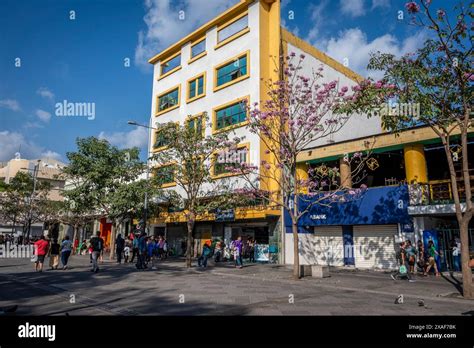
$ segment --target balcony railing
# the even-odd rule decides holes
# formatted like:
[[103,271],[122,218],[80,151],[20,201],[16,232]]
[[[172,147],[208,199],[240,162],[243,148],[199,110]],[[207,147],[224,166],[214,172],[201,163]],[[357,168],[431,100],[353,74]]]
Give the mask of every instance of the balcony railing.
[[[419,184],[409,185],[410,205],[414,206],[427,205],[450,204],[454,204],[453,192],[451,180],[438,180],[434,181],[431,181],[427,184]],[[463,180],[457,180],[457,185],[461,203],[465,202],[466,194],[465,186]],[[474,176],[470,176],[471,192],[474,196]]]

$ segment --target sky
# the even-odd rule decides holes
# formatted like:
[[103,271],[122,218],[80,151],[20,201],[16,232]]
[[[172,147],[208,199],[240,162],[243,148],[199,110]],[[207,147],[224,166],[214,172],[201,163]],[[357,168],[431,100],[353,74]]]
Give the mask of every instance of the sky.
[[[67,163],[66,152],[76,150],[75,142],[78,137],[98,136],[121,148],[138,147],[142,149],[142,158],[146,159],[147,129],[126,124],[129,119],[147,125],[151,111],[152,91],[152,67],[147,60],[237,2],[236,0],[0,0],[0,162],[10,160],[19,150],[22,158],[33,159],[47,156]],[[369,53],[378,50],[399,55],[412,51],[421,46],[426,36],[425,32],[411,25],[402,0],[282,0],[282,25],[337,60],[348,62],[350,68],[363,75],[374,74],[366,71]],[[74,117],[56,113],[56,103],[86,103],[87,109],[76,109]],[[404,20],[399,20],[399,11],[404,11]],[[179,14],[184,10],[184,18]]]

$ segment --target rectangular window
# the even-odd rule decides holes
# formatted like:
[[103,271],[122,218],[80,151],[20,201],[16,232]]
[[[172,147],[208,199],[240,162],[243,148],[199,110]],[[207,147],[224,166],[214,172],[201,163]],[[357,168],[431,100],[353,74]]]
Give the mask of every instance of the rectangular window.
[[193,58],[197,56],[206,51],[206,39],[203,40],[191,46],[191,58]]
[[245,122],[247,119],[247,113],[246,108],[242,100],[225,107],[215,110],[215,119],[214,130],[218,130],[222,129]]
[[219,43],[235,35],[244,30],[248,27],[248,15],[246,15],[241,18],[237,20],[229,25],[223,28],[218,31],[218,40],[217,42]]
[[179,105],[179,99],[180,95],[179,90],[180,90],[179,86],[157,97],[157,114],[163,113],[164,112],[172,108],[178,107]]
[[180,66],[181,66],[181,54],[178,54],[178,55],[165,62],[161,64],[161,76],[164,75]]
[[169,146],[170,143],[170,139],[166,136],[166,132],[162,131],[156,131],[155,134],[155,142],[153,146],[154,149],[157,149]]
[[188,94],[187,101],[188,103],[197,99],[201,97],[205,96],[205,81],[206,83],[205,73],[202,74],[189,80],[188,81]]
[[199,134],[200,134],[204,135],[203,118],[202,116],[196,116],[189,119],[188,118],[187,124],[189,128],[194,130]]
[[156,182],[161,185],[167,185],[174,184],[175,182],[175,166],[173,165],[168,165],[160,167],[159,167],[155,169],[154,173],[156,177]]
[[214,168],[213,172],[214,176],[217,176],[232,173],[232,168],[238,168],[243,163],[248,163],[248,153],[249,151],[248,146],[244,145],[239,147],[235,150],[226,152],[219,153],[214,156]]
[[215,68],[215,91],[225,87],[238,82],[245,78],[249,77],[249,52],[247,52],[235,58],[234,58],[227,62],[220,65]]

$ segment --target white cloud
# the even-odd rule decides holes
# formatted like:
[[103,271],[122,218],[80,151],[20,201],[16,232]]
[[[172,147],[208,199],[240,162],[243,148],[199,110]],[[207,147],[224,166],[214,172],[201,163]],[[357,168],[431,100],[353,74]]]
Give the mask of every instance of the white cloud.
[[328,0],[321,0],[318,5],[311,4],[308,9],[311,13],[310,17],[313,24],[312,28],[309,31],[307,36],[305,40],[310,42],[314,41],[318,37],[320,32],[320,27],[328,20],[323,17],[323,13],[325,9],[328,4]]
[[[183,0],[179,2],[172,0],[145,0],[145,7],[147,12],[144,19],[147,29],[138,33],[138,43],[135,50],[135,64],[141,68],[150,69],[149,59],[173,43],[184,37],[203,24],[239,1],[237,0],[215,0],[211,1],[193,0]],[[184,11],[184,19],[180,19],[180,11]]]
[[41,153],[40,158],[53,159],[61,161],[62,157],[59,153],[50,150],[44,151],[46,152]]
[[60,159],[61,157],[58,153],[48,150],[40,146],[27,138],[23,134],[16,132],[0,131],[0,161],[8,161],[14,158],[15,153],[19,151],[21,153],[21,157],[27,159],[34,159],[44,157],[51,157],[56,159]]
[[108,133],[103,131],[98,135],[99,139],[104,139],[108,141],[112,144],[120,148],[131,148],[135,147],[142,148],[146,148],[148,140],[148,129],[141,127],[137,127],[129,132],[118,132]]
[[0,100],[0,107],[3,107],[9,109],[13,111],[20,111],[21,109],[19,102],[15,100],[11,99],[2,99],[4,100]]
[[340,8],[343,14],[348,15],[352,17],[358,17],[363,15],[366,13],[366,9],[364,7],[364,1],[362,0],[340,0]]
[[52,101],[54,101],[54,97],[55,97],[54,93],[47,88],[46,87],[42,87],[38,89],[36,93],[42,97],[48,99]]
[[390,0],[372,0],[372,10],[378,8],[389,8],[391,7],[390,2]]
[[381,72],[372,71],[368,72],[366,68],[370,58],[370,53],[380,52],[393,54],[396,56],[400,56],[409,52],[413,52],[421,46],[426,37],[426,32],[420,31],[412,36],[408,37],[401,41],[392,35],[386,34],[369,41],[365,33],[358,28],[353,28],[340,32],[338,37],[323,41],[316,47],[321,47],[328,55],[340,62],[347,58],[349,61],[349,68],[365,76],[370,76],[376,79],[382,76]]
[[50,121],[51,117],[51,114],[49,112],[39,109],[37,109],[35,113],[38,118],[42,121],[46,123]]
[[37,122],[26,122],[23,126],[23,127],[28,129],[31,128],[44,128],[44,126]]

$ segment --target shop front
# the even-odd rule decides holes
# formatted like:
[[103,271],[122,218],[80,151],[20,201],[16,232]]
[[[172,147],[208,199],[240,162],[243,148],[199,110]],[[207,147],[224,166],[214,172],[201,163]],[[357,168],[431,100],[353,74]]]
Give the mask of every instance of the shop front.
[[[345,201],[324,205],[311,203],[318,197],[304,197],[300,201],[300,210],[308,210],[301,218],[299,222],[299,237],[300,263],[333,266],[352,266],[363,269],[393,269],[397,267],[397,256],[398,242],[406,238],[406,233],[410,233],[411,219],[407,212],[408,200],[408,190],[405,185],[374,188],[370,188],[355,196],[346,196]],[[286,230],[285,249],[285,259],[287,263],[293,263],[293,239],[290,216],[285,212],[285,226]]]

